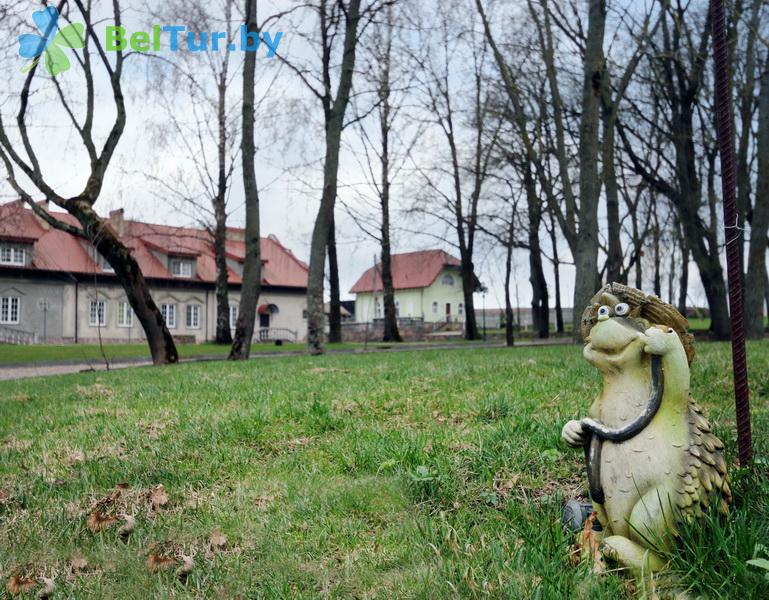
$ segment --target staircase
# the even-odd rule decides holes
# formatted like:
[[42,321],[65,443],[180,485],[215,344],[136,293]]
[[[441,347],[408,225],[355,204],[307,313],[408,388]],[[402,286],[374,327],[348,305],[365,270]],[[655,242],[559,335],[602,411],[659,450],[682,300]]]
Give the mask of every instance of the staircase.
[[0,326],[0,344],[27,345],[32,345],[37,343],[37,334],[33,332],[28,332]]

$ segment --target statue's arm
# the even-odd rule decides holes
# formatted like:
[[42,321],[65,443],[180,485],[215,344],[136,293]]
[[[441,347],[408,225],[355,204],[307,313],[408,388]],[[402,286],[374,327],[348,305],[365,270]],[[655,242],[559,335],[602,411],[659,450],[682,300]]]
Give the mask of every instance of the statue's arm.
[[[583,428],[582,422],[579,420],[569,420],[564,426],[561,433],[562,440],[572,447],[584,447],[587,443],[587,433]],[[596,403],[595,400],[588,413],[591,417],[595,409]]]

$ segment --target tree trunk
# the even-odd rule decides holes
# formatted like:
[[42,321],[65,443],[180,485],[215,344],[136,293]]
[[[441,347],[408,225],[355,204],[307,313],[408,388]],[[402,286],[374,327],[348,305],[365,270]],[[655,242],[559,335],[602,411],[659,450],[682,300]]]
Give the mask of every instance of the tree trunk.
[[508,238],[509,243],[506,249],[505,274],[505,339],[507,347],[513,347],[515,342],[514,337],[514,317],[510,291],[511,274],[512,270],[513,240],[513,220],[511,217],[510,234]]
[[380,197],[381,219],[380,237],[381,241],[381,274],[383,286],[384,323],[383,342],[402,342],[398,328],[397,315],[395,306],[391,259],[390,222],[390,155],[389,150],[391,119],[390,92],[390,58],[392,27],[392,13],[388,10],[387,18],[388,24],[388,34],[379,92],[380,107],[381,165]]
[[559,335],[564,333],[564,322],[561,301],[560,276],[560,264],[557,247],[557,240],[555,228],[555,222],[551,213],[550,218],[551,227],[549,232],[550,234],[553,257],[553,261],[555,292],[555,305],[556,327],[556,331]]
[[224,207],[216,203],[215,210],[214,249],[216,272],[215,293],[217,305],[217,316],[215,342],[219,344],[232,344],[230,321],[229,299],[228,292],[228,269],[226,259],[226,217],[224,213]]
[[[621,277],[623,256],[620,233],[619,193],[615,165],[615,144],[614,107],[609,98],[602,106],[602,128],[603,132],[602,149],[603,182],[606,200],[608,247],[606,262],[606,282],[620,282]],[[602,89],[605,97],[612,94],[609,72],[606,68]]]
[[576,342],[581,340],[580,328],[582,309],[587,305],[601,283],[596,280],[599,241],[598,236],[598,205],[601,186],[598,170],[600,102],[604,64],[603,44],[606,13],[605,0],[590,0],[588,26],[585,48],[583,86],[582,93],[579,148],[579,231],[574,258],[576,268],[573,319],[573,335]]
[[765,295],[766,273],[767,234],[769,230],[769,67],[762,73],[759,97],[759,111],[757,137],[757,170],[756,197],[750,222],[750,238],[747,269],[747,281],[751,283],[745,288],[745,324],[746,334],[751,338],[762,338],[765,330],[763,305]]
[[342,341],[340,289],[338,259],[337,252],[335,232],[335,222],[333,214],[329,231],[329,238],[327,247],[329,268],[329,278],[330,296],[328,321],[329,325],[329,343],[339,343]]
[[653,255],[654,259],[653,276],[653,284],[654,296],[661,297],[661,293],[660,241],[661,234],[657,209],[656,197],[652,196],[653,217],[654,221],[654,228],[652,233]]
[[474,271],[474,267],[471,256],[466,251],[461,253],[461,276],[463,287],[463,295],[465,311],[464,336],[466,340],[476,340],[480,338],[478,330],[474,306],[474,300],[473,295],[476,281]]
[[680,233],[680,225],[679,227],[679,243],[681,254],[681,273],[679,281],[679,290],[677,306],[680,313],[685,317],[687,316],[687,301],[688,291],[689,261],[690,255],[686,240],[684,235]]
[[96,249],[108,262],[113,269],[125,292],[132,309],[143,327],[151,353],[154,365],[174,363],[178,362],[178,355],[174,341],[158,308],[151,296],[149,287],[131,251],[122,243],[110,227],[106,226],[87,200],[76,199],[68,203],[68,210],[78,221]]
[[[245,253],[240,304],[234,340],[229,356],[230,360],[240,360],[249,358],[254,331],[257,307],[261,286],[260,225],[258,190],[255,171],[255,142],[254,131],[255,109],[255,82],[256,52],[247,52],[244,57],[243,78],[242,129],[241,150],[245,203]],[[246,23],[249,32],[258,32],[256,0],[245,0]]]
[[532,324],[537,337],[543,339],[549,337],[549,303],[547,286],[542,263],[542,255],[539,238],[539,231],[541,223],[541,206],[534,180],[530,169],[530,165],[526,164],[524,174],[527,201],[528,223],[528,242],[530,275],[529,279],[532,287]]
[[[323,189],[320,205],[312,233],[307,295],[308,325],[307,335],[308,349],[311,354],[322,354],[324,323],[323,296],[325,263],[329,232],[333,224],[333,214],[336,197],[340,146],[345,112],[348,105],[354,70],[361,0],[350,0],[345,16],[345,34],[340,77],[336,96],[333,102],[324,101],[325,133],[325,147]],[[324,72],[328,73],[331,68],[330,57],[325,57]]]
[[217,344],[232,344],[228,289],[228,269],[226,255],[226,191],[227,186],[226,171],[226,79],[227,73],[225,68],[222,72],[218,87],[218,131],[219,135],[218,146],[218,170],[217,195],[213,200],[215,221],[214,240],[215,263],[217,271],[216,282],[217,316],[217,324],[215,340]]

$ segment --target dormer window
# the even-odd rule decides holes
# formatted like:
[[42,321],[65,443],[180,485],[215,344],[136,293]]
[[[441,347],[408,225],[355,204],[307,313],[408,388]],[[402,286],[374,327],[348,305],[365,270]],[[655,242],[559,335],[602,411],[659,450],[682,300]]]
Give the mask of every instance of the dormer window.
[[26,251],[23,246],[7,244],[2,244],[0,247],[0,264],[24,266],[26,263]]
[[192,277],[192,261],[188,259],[172,258],[170,262],[171,272],[174,277]]
[[443,275],[442,280],[442,285],[445,286],[450,287],[454,285],[454,279],[452,275],[447,273]]

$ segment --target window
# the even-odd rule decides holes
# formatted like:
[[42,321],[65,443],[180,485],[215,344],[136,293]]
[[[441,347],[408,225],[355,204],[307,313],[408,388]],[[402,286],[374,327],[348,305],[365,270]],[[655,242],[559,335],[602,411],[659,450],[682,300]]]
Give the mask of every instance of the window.
[[463,303],[459,303],[458,306],[458,315],[461,316],[464,314],[464,308]]
[[375,318],[381,318],[382,314],[382,307],[380,302],[379,299],[375,299]]
[[192,277],[192,262],[189,260],[175,259],[171,259],[171,271],[173,276],[178,277]]
[[176,329],[176,304],[161,304],[161,315],[162,315],[167,327],[170,329]]
[[102,300],[93,300],[90,302],[89,325],[95,327],[101,327],[106,326],[106,301]]
[[2,297],[0,300],[0,323],[5,324],[19,324],[20,304],[20,299],[17,297]]
[[26,261],[26,253],[25,248],[19,246],[3,245],[0,249],[0,263],[4,264],[19,265],[25,265]]
[[437,302],[433,302],[432,305],[432,313],[434,314],[438,314],[438,304]]
[[238,305],[231,305],[229,306],[230,318],[230,324],[231,328],[235,328],[238,316]]
[[399,317],[399,313],[400,309],[399,301],[395,301],[395,313],[396,317]]
[[454,286],[454,277],[451,275],[447,273],[442,278],[441,282],[443,286],[447,286],[449,287]]
[[132,327],[133,323],[133,318],[134,314],[132,309],[129,303],[125,301],[119,303],[118,308],[118,327]]
[[189,329],[200,329],[200,305],[196,304],[189,304],[186,308],[186,327]]

